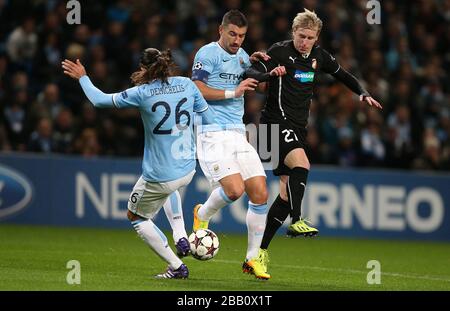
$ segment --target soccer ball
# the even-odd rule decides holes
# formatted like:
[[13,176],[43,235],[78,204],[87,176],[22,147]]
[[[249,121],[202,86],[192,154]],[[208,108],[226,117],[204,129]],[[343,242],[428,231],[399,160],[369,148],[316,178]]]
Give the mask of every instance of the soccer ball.
[[189,239],[190,247],[192,256],[197,259],[202,260],[207,260],[211,259],[216,256],[219,250],[219,240],[216,234],[212,231],[208,229],[200,229],[190,234]]

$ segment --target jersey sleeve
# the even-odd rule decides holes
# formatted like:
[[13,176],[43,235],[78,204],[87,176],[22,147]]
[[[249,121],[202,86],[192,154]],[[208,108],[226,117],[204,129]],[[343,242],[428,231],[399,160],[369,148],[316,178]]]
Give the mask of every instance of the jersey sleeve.
[[95,87],[87,75],[83,75],[79,80],[80,85],[82,88],[85,94],[93,105],[96,107],[101,108],[108,108],[113,107],[113,103],[112,96],[114,94],[106,94],[102,92],[102,91]]
[[130,88],[119,93],[115,93],[112,98],[114,106],[118,108],[135,107],[139,107],[141,103],[141,98],[140,93],[139,86],[135,86],[135,87]]
[[194,97],[194,106],[193,108],[194,112],[200,113],[208,109],[208,105],[206,101],[197,87],[191,80],[190,83]]
[[192,80],[194,81],[198,80],[207,83],[208,77],[213,70],[215,63],[216,55],[212,54],[211,49],[200,49],[197,53],[194,59],[194,63],[192,69]]
[[279,58],[277,54],[277,45],[275,44],[268,49],[267,53],[270,57],[270,59],[266,61],[265,60],[261,60],[253,64],[252,63],[252,68],[262,73],[269,73],[275,68],[279,65],[284,65],[279,62]]
[[246,69],[250,68],[252,65],[251,61],[250,60],[250,56],[246,53],[248,52],[243,51],[243,67]]
[[340,68],[340,66],[336,60],[334,56],[333,56],[325,50],[321,48],[320,49],[322,63],[321,66],[321,71],[326,72],[324,73],[334,74],[338,72]]

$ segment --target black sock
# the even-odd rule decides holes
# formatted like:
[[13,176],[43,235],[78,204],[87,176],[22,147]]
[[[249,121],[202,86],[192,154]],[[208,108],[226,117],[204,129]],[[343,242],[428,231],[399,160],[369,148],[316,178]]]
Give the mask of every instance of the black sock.
[[277,230],[281,227],[288,215],[290,211],[290,207],[287,201],[282,200],[279,195],[275,200],[271,206],[267,216],[266,226],[260,248],[267,249]]
[[292,220],[292,224],[300,220],[301,212],[301,206],[306,184],[307,179],[309,170],[301,167],[294,167],[289,173],[289,177],[287,185],[287,190],[291,212]]

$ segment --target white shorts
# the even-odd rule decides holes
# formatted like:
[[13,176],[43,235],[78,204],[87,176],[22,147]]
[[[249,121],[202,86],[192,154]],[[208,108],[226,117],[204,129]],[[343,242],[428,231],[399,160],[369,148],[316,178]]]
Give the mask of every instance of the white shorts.
[[147,182],[141,176],[135,185],[128,200],[128,210],[135,214],[148,219],[153,219],[157,214],[171,193],[184,186],[188,185],[192,179],[195,173],[195,169],[191,173],[179,179],[167,182],[160,183],[158,182]]
[[204,174],[214,188],[218,185],[219,180],[230,175],[240,173],[244,181],[255,176],[266,176],[265,172],[259,157],[256,151],[251,144],[247,141],[245,133],[236,130],[228,130],[224,131],[216,131],[200,133],[197,138],[197,152],[200,165]]

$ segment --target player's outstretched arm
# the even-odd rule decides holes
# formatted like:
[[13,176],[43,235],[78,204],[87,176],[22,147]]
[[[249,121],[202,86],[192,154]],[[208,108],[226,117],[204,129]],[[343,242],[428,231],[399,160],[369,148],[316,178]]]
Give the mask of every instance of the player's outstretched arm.
[[246,77],[255,79],[259,82],[267,82],[272,77],[277,77],[282,76],[286,74],[286,71],[285,66],[277,66],[269,72],[261,72],[255,68],[251,67],[246,70],[245,75]]
[[367,103],[371,106],[375,106],[377,108],[382,109],[382,105],[376,100],[373,98],[368,94],[361,94],[360,97],[360,101],[363,101]]
[[340,67],[336,73],[332,74],[333,76],[344,84],[355,93],[360,96],[360,100],[365,102],[371,106],[374,106],[379,109],[383,109],[380,103],[371,97],[371,96],[364,88],[356,78],[348,72],[341,67]]
[[64,69],[64,73],[74,79],[78,80],[85,94],[91,102],[95,107],[105,108],[114,107],[113,100],[112,98],[113,94],[106,94],[94,86],[91,81],[87,75],[84,67],[78,58],[75,63],[69,60],[65,59],[62,63],[62,68]]

